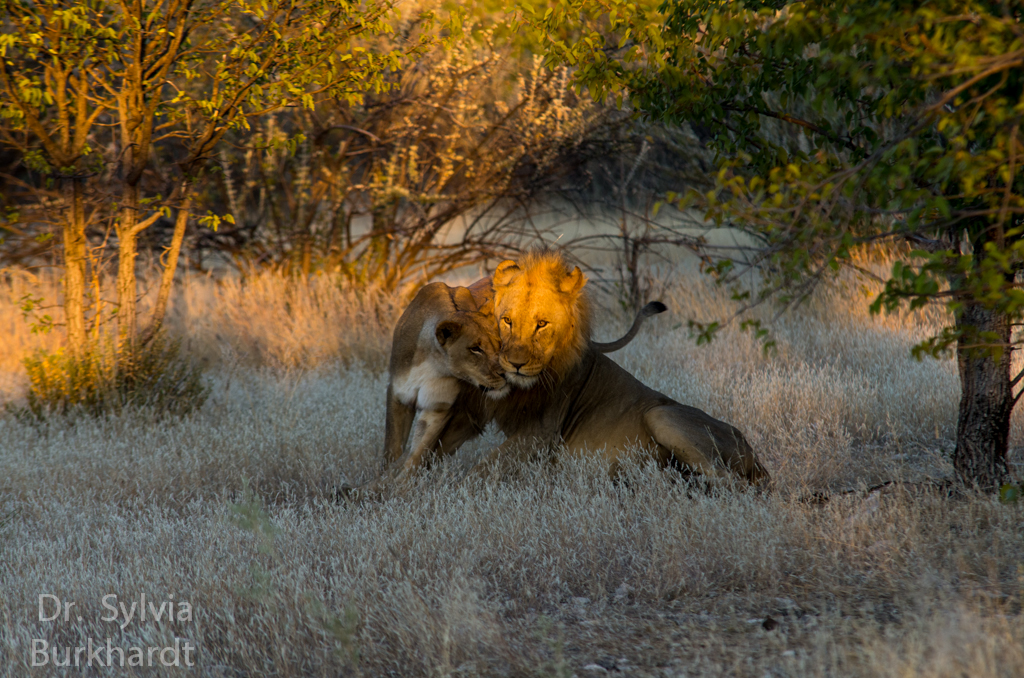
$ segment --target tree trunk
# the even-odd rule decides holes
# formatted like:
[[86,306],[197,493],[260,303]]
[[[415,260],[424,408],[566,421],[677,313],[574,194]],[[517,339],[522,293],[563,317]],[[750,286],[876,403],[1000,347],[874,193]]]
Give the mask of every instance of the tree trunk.
[[[957,330],[967,330],[958,341],[957,352],[961,390],[956,446],[953,459],[955,471],[962,482],[989,491],[997,490],[1009,477],[1007,459],[1010,417],[1013,406],[1013,395],[1010,380],[1011,353],[1008,347],[1010,338],[1010,322],[1006,314],[986,309],[980,304],[968,303],[957,319]],[[1005,347],[998,356],[969,347],[981,343],[997,343]],[[982,342],[978,334],[983,332],[995,334],[999,340]]]
[[395,213],[392,207],[393,203],[374,206],[371,211],[371,238],[368,255],[364,258],[362,274],[367,282],[384,282],[386,289],[392,289],[391,271],[389,266]]
[[138,186],[128,185],[124,189],[121,208],[121,218],[117,227],[118,243],[118,275],[116,284],[118,305],[117,316],[120,339],[125,347],[130,349],[135,346],[137,338],[136,295],[137,294],[135,264],[137,252],[137,235],[135,228],[138,211]]
[[182,203],[178,210],[175,227],[171,243],[166,253],[167,258],[162,275],[161,283],[153,313],[152,321],[141,339],[141,343],[145,344],[152,340],[161,328],[163,323],[184,236],[190,213],[191,194],[188,183],[184,183],[182,187]]
[[65,189],[66,211],[62,232],[64,251],[64,304],[68,345],[72,353],[77,355],[84,349],[86,341],[84,305],[86,248],[83,185],[80,179],[68,179]]

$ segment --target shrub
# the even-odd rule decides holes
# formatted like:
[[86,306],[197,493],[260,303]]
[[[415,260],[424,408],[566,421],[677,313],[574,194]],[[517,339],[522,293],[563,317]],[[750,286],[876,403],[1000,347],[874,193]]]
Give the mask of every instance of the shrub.
[[586,142],[609,125],[624,124],[625,119],[569,88],[567,69],[548,70],[536,59],[531,65],[513,56],[511,48],[494,37],[493,30],[469,30],[466,39],[446,49],[437,49],[403,65],[389,77],[391,87],[356,104],[344,99],[325,100],[313,111],[272,114],[237,138],[237,151],[220,153],[221,183],[207,187],[235,221],[234,228],[200,229],[192,255],[209,248],[230,252],[239,260],[307,274],[317,269],[340,273],[356,284],[378,283],[391,290],[504,255],[519,246],[523,229],[532,238],[533,230],[524,226],[520,207],[531,203],[564,174],[567,157],[586,156]]
[[67,352],[62,348],[52,352],[40,350],[23,360],[30,380],[27,413],[42,421],[51,415],[85,414],[92,417],[120,413],[128,408],[146,409],[159,416],[184,416],[201,407],[208,396],[208,390],[202,383],[200,366],[180,356],[180,343],[158,336],[149,343],[133,351],[111,342],[95,342],[88,345],[78,354]]

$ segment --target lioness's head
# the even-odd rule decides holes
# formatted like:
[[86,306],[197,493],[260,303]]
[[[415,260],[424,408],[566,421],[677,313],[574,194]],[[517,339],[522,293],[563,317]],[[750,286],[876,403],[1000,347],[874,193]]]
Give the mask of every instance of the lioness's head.
[[498,362],[498,341],[493,329],[493,317],[474,312],[457,312],[437,324],[434,335],[447,357],[447,365],[451,374],[478,387],[491,398],[500,399],[508,393],[509,388]]
[[499,362],[507,380],[517,387],[526,388],[532,387],[546,370],[558,379],[578,362],[586,348],[590,335],[589,303],[583,289],[587,279],[577,266],[570,270],[560,255],[547,253],[525,255],[519,262],[505,261],[498,266],[493,276],[494,304],[500,339]]

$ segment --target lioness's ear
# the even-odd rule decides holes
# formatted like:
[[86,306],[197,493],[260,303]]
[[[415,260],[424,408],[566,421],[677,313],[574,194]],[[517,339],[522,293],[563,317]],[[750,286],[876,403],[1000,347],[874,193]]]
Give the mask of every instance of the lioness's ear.
[[474,312],[478,310],[476,302],[470,290],[465,287],[457,287],[453,289],[452,296],[453,303],[458,311],[463,311]]
[[460,322],[453,320],[446,320],[439,323],[436,327],[435,336],[439,344],[443,347],[449,342],[458,338],[462,334],[463,327]]
[[561,291],[568,294],[576,293],[580,291],[587,281],[587,279],[577,265],[570,274],[567,274],[560,284]]
[[492,283],[494,288],[505,286],[511,283],[517,277],[521,270],[515,261],[511,260],[505,260],[498,265],[492,279]]

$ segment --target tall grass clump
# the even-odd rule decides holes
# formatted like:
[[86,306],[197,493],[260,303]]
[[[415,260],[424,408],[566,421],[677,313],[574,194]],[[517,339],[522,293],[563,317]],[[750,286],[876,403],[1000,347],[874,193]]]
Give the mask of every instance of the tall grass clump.
[[169,314],[168,323],[185,339],[187,351],[213,364],[224,363],[279,369],[310,369],[339,360],[347,364],[362,364],[378,371],[386,368],[392,330],[406,302],[402,295],[373,285],[355,286],[336,275],[316,274],[306,277],[268,269],[250,271],[246,276],[227,276],[220,279],[187,277],[182,293]]
[[30,379],[26,407],[21,410],[41,421],[50,416],[80,414],[91,416],[122,413],[127,408],[145,409],[161,416],[183,416],[201,408],[209,393],[202,380],[201,368],[181,355],[179,342],[159,335],[149,343],[131,350],[110,341],[92,342],[75,353],[61,348],[51,352],[40,349],[22,360]]

